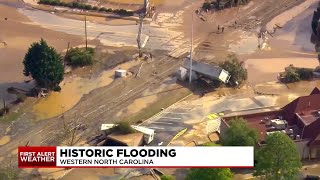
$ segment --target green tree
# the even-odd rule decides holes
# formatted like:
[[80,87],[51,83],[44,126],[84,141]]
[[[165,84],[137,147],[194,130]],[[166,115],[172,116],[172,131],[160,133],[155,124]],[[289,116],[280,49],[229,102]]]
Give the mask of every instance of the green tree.
[[271,180],[282,180],[286,179],[290,180],[295,178],[301,167],[301,163],[299,154],[295,145],[293,141],[285,134],[277,132],[279,133],[274,133],[268,136],[266,140],[266,145],[260,149],[257,153],[255,171],[254,176],[261,176]]
[[59,83],[63,80],[64,70],[62,58],[56,51],[53,47],[48,46],[47,42],[41,38],[40,42],[36,42],[32,44],[25,56],[23,61],[24,67],[24,72],[23,70],[25,76],[31,76],[36,81],[38,86],[44,88],[50,89],[50,90],[55,88],[59,86]]
[[163,175],[159,178],[161,178],[161,180],[175,180],[175,178],[173,176],[169,175]]
[[233,174],[230,170],[229,168],[220,169],[218,168],[192,168],[194,169],[190,169],[187,175],[186,180],[231,180],[233,176]]
[[228,85],[232,86],[233,87],[240,85],[241,83],[247,79],[247,70],[243,67],[243,63],[241,62],[239,62],[238,58],[233,54],[230,55],[229,54],[225,62],[221,63],[220,66],[222,68],[230,73],[231,77],[230,77]]
[[221,141],[222,145],[227,146],[255,146],[258,142],[258,134],[256,130],[249,127],[248,126],[246,122],[243,118],[235,118],[231,120],[230,120],[229,124],[230,126],[227,130],[224,136],[225,136]]
[[84,48],[72,48],[66,55],[65,60],[69,65],[74,66],[81,66],[92,65],[93,63],[93,59],[94,49],[92,48],[87,48],[87,50]]

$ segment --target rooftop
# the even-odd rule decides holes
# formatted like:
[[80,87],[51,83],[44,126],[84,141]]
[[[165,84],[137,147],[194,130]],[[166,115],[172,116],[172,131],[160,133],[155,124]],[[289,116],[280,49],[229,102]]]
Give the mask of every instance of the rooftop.
[[308,125],[312,123],[318,119],[319,119],[320,115],[320,110],[311,110],[309,111],[304,111],[300,113],[296,113],[296,114],[301,121],[301,123],[302,121],[304,125]]
[[[300,135],[301,134],[301,130],[298,126],[294,125],[289,126],[285,120],[282,120],[282,111],[268,111],[270,112],[266,112],[251,114],[249,114],[241,116],[245,119],[249,127],[250,127],[257,130],[258,131],[259,139],[260,143],[265,141],[268,134],[272,134],[274,132],[282,132],[288,134],[292,139],[296,139],[296,135]],[[230,117],[226,119],[227,122],[232,118]]]
[[318,134],[318,136],[309,144],[312,146],[320,146],[320,134]]
[[[315,88],[310,95],[300,97],[296,99],[279,110],[249,114],[241,115],[247,122],[249,126],[255,129],[259,132],[259,137],[260,141],[264,141],[267,135],[273,132],[277,131],[285,133],[289,135],[293,139],[297,140],[301,138],[320,138],[320,131],[319,127],[320,123],[320,90],[317,88]],[[226,122],[233,117],[224,117],[226,120]],[[320,139],[316,142],[320,144]],[[305,128],[305,131],[301,130]],[[303,131],[303,137],[301,136]]]

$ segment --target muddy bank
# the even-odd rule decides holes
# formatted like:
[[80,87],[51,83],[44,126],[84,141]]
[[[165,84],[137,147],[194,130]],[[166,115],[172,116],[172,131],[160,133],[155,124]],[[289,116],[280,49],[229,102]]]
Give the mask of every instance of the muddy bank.
[[[314,10],[316,9],[318,5],[318,1],[314,1],[310,0],[311,1],[306,1],[306,2],[297,7],[303,8],[302,12],[298,11],[293,8],[292,10],[294,14],[294,18],[287,20],[289,21],[280,21],[284,24],[282,28],[277,30],[275,34],[275,38],[270,38],[270,43],[273,44],[280,44],[284,45],[286,43],[293,48],[295,48],[302,51],[309,52],[314,52],[315,50],[315,45],[313,44],[311,23],[313,15]],[[307,6],[303,4],[308,3]],[[272,23],[274,22],[269,22]]]
[[33,107],[33,112],[36,116],[37,119],[46,119],[54,117],[59,115],[67,111],[73,107],[73,106],[79,102],[83,95],[87,94],[93,90],[101,87],[109,85],[114,79],[114,71],[119,68],[127,70],[141,63],[135,60],[117,66],[112,69],[103,72],[96,77],[88,78],[82,78],[75,75],[75,76],[68,77],[60,84],[61,88],[61,92],[52,92],[46,97],[39,100]]
[[315,58],[299,58],[293,57],[291,58],[276,58],[254,59],[249,59],[245,61],[246,67],[248,70],[248,81],[253,84],[264,82],[273,81],[277,81],[277,77],[279,73],[284,71],[285,67],[289,66],[291,64],[297,67],[314,68],[318,66],[319,64],[318,60]]
[[0,96],[6,100],[10,101],[16,99],[12,95],[7,94],[7,88],[11,86],[16,86],[23,89],[31,88],[29,84],[23,82],[30,79],[23,75],[23,66],[22,62],[26,52],[32,43],[40,40],[41,37],[47,41],[49,45],[55,47],[59,53],[60,52],[67,47],[68,42],[70,42],[72,46],[77,45],[85,43],[84,42],[83,38],[76,36],[50,30],[42,28],[39,26],[32,23],[27,17],[22,14],[18,12],[16,8],[8,6],[2,5],[3,4],[11,3],[12,6],[17,2],[11,1],[0,1],[0,16],[8,18],[5,20],[1,20],[2,22],[0,30],[0,41],[6,43],[5,47],[1,42],[0,47]]

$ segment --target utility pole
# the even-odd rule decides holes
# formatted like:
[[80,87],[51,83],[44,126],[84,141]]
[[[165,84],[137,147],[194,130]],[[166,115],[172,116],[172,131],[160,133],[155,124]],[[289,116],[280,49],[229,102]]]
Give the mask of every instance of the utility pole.
[[85,42],[86,46],[86,51],[87,49],[87,26],[86,15],[85,18],[85,38],[86,44]]
[[141,41],[141,36],[143,25],[143,23],[144,15],[140,15],[139,20],[139,28],[137,37],[137,41],[139,52],[139,57],[142,57],[142,53],[141,50],[142,46]]
[[191,84],[192,80],[192,59],[193,45],[193,14],[192,12],[192,16],[191,31],[191,41],[190,56],[190,65],[189,80],[189,84]]
[[66,61],[66,58],[68,54],[70,46],[70,42],[68,42],[68,44],[66,52],[63,63],[64,69],[65,67],[66,62],[65,64]]

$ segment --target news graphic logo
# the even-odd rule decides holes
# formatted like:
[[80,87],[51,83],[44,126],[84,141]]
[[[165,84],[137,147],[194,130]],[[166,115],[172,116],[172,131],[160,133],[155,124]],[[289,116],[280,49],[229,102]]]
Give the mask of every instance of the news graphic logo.
[[56,147],[19,147],[18,150],[18,164],[19,168],[30,167],[40,167],[38,168],[45,167],[55,167],[56,165]]
[[249,168],[253,167],[254,160],[253,157],[253,147],[221,147],[223,146],[211,147],[200,146],[194,147],[166,147],[162,146],[156,147],[112,147],[108,146],[90,147],[18,147],[19,168],[46,168],[50,167],[65,168],[89,167],[122,168],[195,168],[199,167],[214,168],[230,167],[235,168]]

